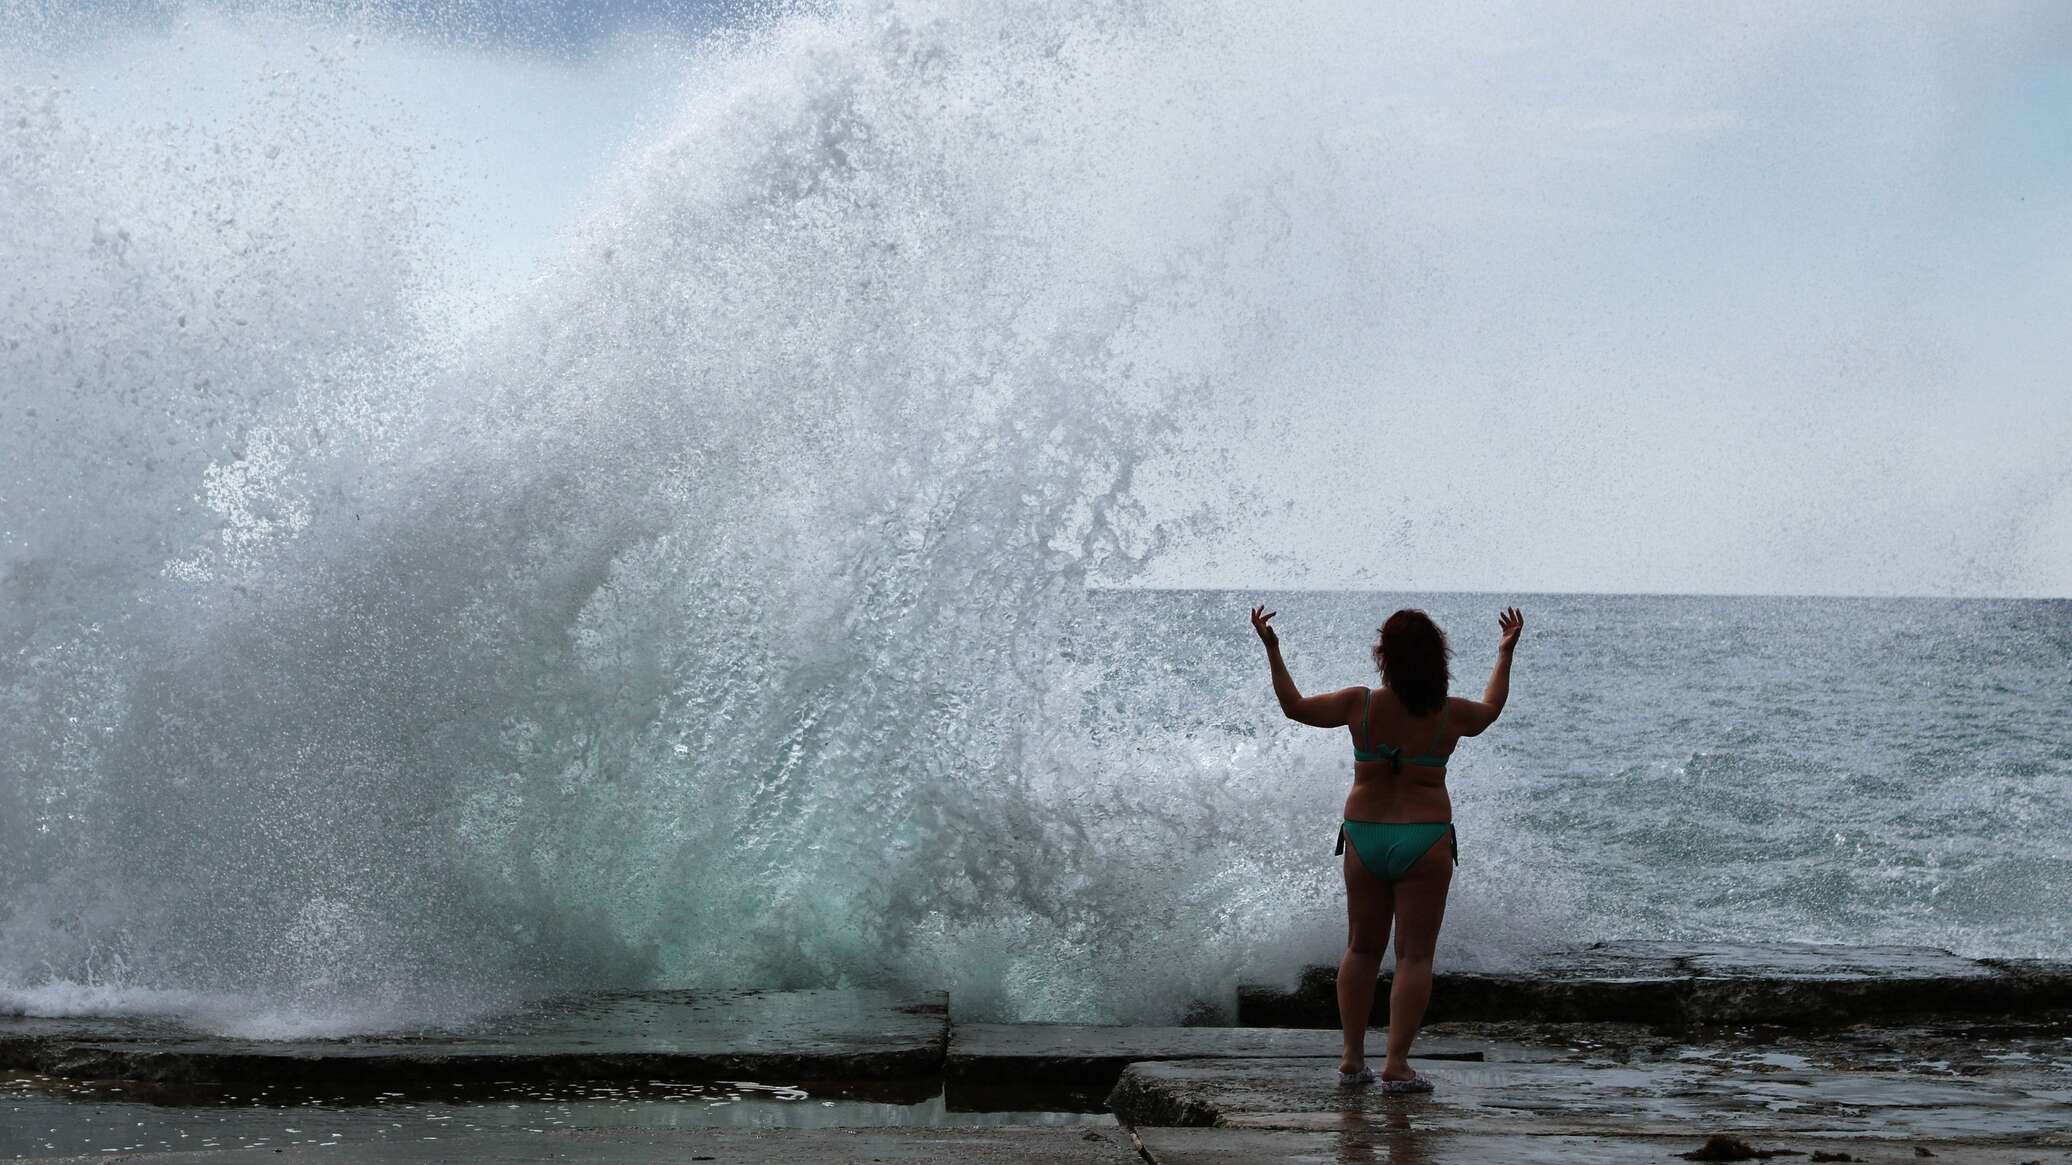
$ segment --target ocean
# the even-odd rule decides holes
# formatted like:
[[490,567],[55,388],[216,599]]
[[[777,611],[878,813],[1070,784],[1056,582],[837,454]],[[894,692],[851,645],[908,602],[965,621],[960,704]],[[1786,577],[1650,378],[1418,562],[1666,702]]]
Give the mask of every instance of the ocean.
[[[1095,590],[1015,712],[974,724],[975,694],[932,688],[935,708],[867,711],[868,691],[836,679],[815,702],[757,716],[718,772],[697,760],[726,722],[621,724],[619,742],[597,739],[591,718],[536,722],[519,735],[566,738],[547,774],[453,773],[406,823],[366,775],[314,767],[293,800],[266,796],[284,776],[232,769],[199,776],[224,803],[176,831],[110,801],[51,829],[88,841],[39,871],[10,848],[4,1000],[25,1011],[166,1014],[245,1034],[333,1033],[450,1020],[551,987],[619,985],[948,985],[960,1014],[1031,1020],[1164,1022],[1216,1012],[1239,982],[1276,981],[1336,955],[1343,910],[1331,840],[1351,773],[1347,732],[1301,727],[1279,716],[1245,611],[1256,600],[1277,608],[1288,663],[1306,692],[1373,682],[1367,651],[1380,620],[1401,605],[1427,609],[1452,636],[1456,694],[1480,695],[1501,604],[1520,604],[1528,621],[1504,718],[1458,748],[1449,774],[1463,850],[1439,955],[1446,965],[1502,968],[1564,944],[1616,937],[1931,944],[1974,956],[2065,957],[2072,949],[2064,905],[2072,864],[2072,746],[2064,727],[2072,605],[2066,601]],[[83,854],[129,835],[144,852]],[[511,713],[484,707],[481,716],[510,733]],[[445,898],[417,900],[435,876]]]
[[1128,653],[1164,673],[1159,645],[1177,642],[1205,658],[1177,683],[1199,701],[1195,722],[1224,721],[1241,708],[1280,752],[1251,779],[1272,782],[1308,812],[1316,837],[1327,839],[1351,771],[1345,730],[1315,730],[1280,720],[1244,610],[1256,600],[1279,610],[1285,654],[1305,693],[1376,682],[1367,654],[1382,618],[1402,605],[1425,608],[1451,635],[1454,694],[1479,698],[1494,656],[1497,609],[1517,603],[1529,619],[1504,717],[1484,736],[1463,741],[1448,775],[1464,842],[1449,925],[1475,934],[1474,953],[1501,958],[1502,936],[1521,924],[1535,937],[1789,940],[1850,943],[1927,943],[1982,957],[2065,957],[2072,872],[2072,603],[2056,600],[1789,597],[1157,592],[1102,596],[1132,628]]
[[[1387,112],[1361,66],[1290,72],[1372,18],[1364,4],[1264,22],[1250,8],[1086,3],[824,4],[658,51],[682,75],[569,218],[525,241],[516,276],[454,252],[457,166],[381,87],[392,74],[531,92],[575,57],[425,64],[442,40],[399,13],[214,12],[130,25],[89,5],[0,17],[0,65],[31,78],[105,50],[123,84],[0,86],[0,496],[0,1012],[157,1015],[255,1037],[363,1033],[458,1021],[552,990],[660,986],[948,988],[962,1018],[1159,1023],[1226,1010],[1237,988],[1334,959],[1344,928],[1332,837],[1350,772],[1349,740],[1279,718],[1245,608],[1272,603],[1298,681],[1314,691],[1367,681],[1372,631],[1397,604],[1423,605],[1454,635],[1457,692],[1477,693],[1503,604],[1529,619],[1508,711],[1450,767],[1463,857],[1439,957],[1451,966],[1501,966],[1563,944],[1621,936],[1936,943],[1969,955],[2072,956],[2065,906],[2072,867],[2072,606],[2063,601],[1228,592],[1135,589],[1181,549],[1271,522],[1241,482],[1264,438],[1241,423],[1260,385],[1328,365],[1354,384],[1378,339],[1362,319],[1399,286],[1371,143],[1289,133],[1254,114],[1291,74],[1330,92],[1329,124],[1369,125]],[[139,117],[118,96],[179,83],[183,116]],[[1418,531],[1375,534],[1380,557]]]

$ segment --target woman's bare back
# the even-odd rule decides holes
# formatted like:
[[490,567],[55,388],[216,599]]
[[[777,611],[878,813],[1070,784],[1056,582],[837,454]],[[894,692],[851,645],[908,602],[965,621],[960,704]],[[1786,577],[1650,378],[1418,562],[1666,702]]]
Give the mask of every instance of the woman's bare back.
[[1451,722],[1453,697],[1440,712],[1414,718],[1386,686],[1374,691],[1366,710],[1365,739],[1358,721],[1347,725],[1356,748],[1372,750],[1378,745],[1395,745],[1405,759],[1399,770],[1387,760],[1355,760],[1352,787],[1345,802],[1344,817],[1349,820],[1383,822],[1444,822],[1453,819],[1444,768],[1410,763],[1408,758],[1426,755],[1444,757],[1451,753],[1462,735]]

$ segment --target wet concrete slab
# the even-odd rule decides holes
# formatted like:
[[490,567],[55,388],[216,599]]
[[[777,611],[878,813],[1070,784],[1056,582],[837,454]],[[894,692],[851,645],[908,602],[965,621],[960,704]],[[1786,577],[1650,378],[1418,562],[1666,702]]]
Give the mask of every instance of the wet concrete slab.
[[[1110,1098],[1135,1129],[1114,1127],[1100,1114],[1051,1111],[968,1112],[946,1091],[924,1104],[851,1100],[848,1084],[793,1086],[778,1078],[707,1085],[552,1081],[492,1100],[427,1102],[390,1087],[374,1105],[283,1103],[278,1079],[249,1096],[178,1107],[130,1101],[138,1084],[26,1081],[10,1103],[0,1077],[0,1158],[202,1162],[187,1149],[266,1151],[269,1158],[410,1161],[908,1160],[1233,1162],[1246,1161],[1678,1161],[1713,1132],[1737,1135],[1759,1150],[1877,1161],[1913,1160],[1916,1145],[1947,1161],[2072,1163],[2072,1015],[2038,1021],[1956,1020],[1850,1028],[1723,1026],[1670,1033],[1640,1023],[1452,1023],[1426,1029],[1418,1049],[1474,1059],[1421,1059],[1420,1068],[1442,1084],[1435,1096],[1396,1099],[1335,1086],[1332,1033],[1304,1030],[962,1025],[932,1087],[959,1071],[1004,1072],[1003,1091],[1028,1098],[1039,1073],[1134,1056]],[[596,1045],[595,997],[476,1030],[479,1039],[547,1036]],[[736,1003],[730,1040],[769,1038],[781,1031]],[[687,1040],[635,1026],[612,1039],[681,1048]],[[1146,1158],[1112,1157],[1132,1133],[1142,1139]],[[648,1020],[668,1028],[677,1009],[658,1006]],[[44,1037],[77,1033],[44,1023]]]
[[[903,1163],[965,1162],[989,1165],[1143,1165],[1127,1134],[1119,1128],[1059,1128],[1011,1126],[985,1129],[898,1128],[801,1130],[703,1129],[668,1132],[639,1131],[501,1132],[423,1142],[356,1143],[349,1147],[291,1146],[264,1155],[276,1165],[352,1162],[379,1165],[582,1162],[592,1165],[649,1165],[712,1162],[716,1165],[762,1165],[778,1159],[793,1165],[864,1162]],[[134,1161],[166,1165],[213,1165],[238,1150],[208,1150],[38,1158],[45,1165],[81,1165],[86,1162]]]
[[2013,979],[2017,1008],[2026,1011],[2072,1009],[2072,962],[2040,959],[1993,959],[1982,961]]
[[[1338,1035],[1310,1029],[1178,1026],[1170,1027],[1045,1024],[959,1024],[952,1028],[946,1067],[947,1078],[954,1083],[1004,1083],[1111,1087],[1126,1066],[1133,1062],[1199,1058],[1310,1057],[1333,1063],[1340,1054]],[[1469,1042],[1441,1037],[1419,1042],[1418,1057],[1436,1060],[1482,1060],[1487,1052],[1487,1041]]]
[[847,1087],[735,1081],[657,1083],[561,1082],[501,1088],[488,1095],[434,1100],[388,1093],[366,1102],[347,1103],[265,1087],[174,1104],[138,1098],[130,1088],[0,1074],[0,1161],[143,1151],[162,1153],[206,1149],[244,1151],[328,1147],[354,1155],[361,1147],[442,1142],[489,1134],[718,1129],[783,1129],[813,1132],[841,1128],[989,1128],[1026,1125],[1115,1129],[1115,1118],[1098,1107],[1090,1111],[964,1111],[952,1107],[942,1092],[907,1103],[857,1097]]
[[[1941,948],[1902,946],[1855,947],[1788,943],[1701,943],[1620,940],[1551,952],[1512,972],[1439,971],[1428,1016],[1432,1022],[1536,1019],[1549,1022],[1627,1021],[1665,1026],[1729,1023],[1769,1023],[1819,1026],[1927,1015],[2009,1015],[2072,1002],[2072,974],[2063,964],[2016,961],[1994,963],[1963,958]],[[1337,1027],[1334,968],[1318,967],[1307,970],[1292,989],[1252,985],[1239,990],[1238,1022],[1247,1026]]]
[[1374,1088],[1343,1089],[1312,1060],[1195,1060],[1131,1065],[1108,1100],[1120,1118],[1139,1127],[1165,1125],[1332,1132],[1349,1122],[1402,1123],[1424,1132],[1449,1134],[1684,1137],[1695,1131],[1728,1133],[1750,1138],[1816,1135],[1878,1142],[1899,1139],[2072,1148],[2072,1075],[2032,1067],[1967,1076],[1833,1070],[1772,1064],[1759,1069],[1680,1054],[1638,1062],[1584,1061],[1451,1063],[1420,1066],[1438,1088],[1423,1096],[1391,1097]]
[[[1672,1137],[1438,1133],[1421,1129],[1410,1121],[1350,1121],[1336,1130],[1307,1132],[1276,1130],[1183,1128],[1143,1128],[1135,1131],[1152,1165],[1351,1165],[1357,1163],[1400,1165],[1637,1165],[1674,1165],[1704,1145],[1703,1137]],[[1936,1165],[2054,1165],[2072,1161],[2072,1152],[2021,1146],[1983,1146],[1943,1141],[1870,1142],[1857,1139],[1785,1136],[1748,1141],[1749,1150],[1781,1162],[1849,1161],[1891,1165],[1920,1165],[1932,1159]]]
[[379,1039],[263,1041],[223,1039],[128,1023],[0,1017],[0,1068],[62,1077],[195,1084],[297,1084],[319,1089],[348,1089],[359,1084],[387,1089],[440,1088],[463,1082],[583,1079],[688,1079],[871,1080],[932,1077],[941,1071],[948,1035],[947,997],[941,992],[906,994],[871,991],[666,991],[598,993],[548,1000],[523,1011],[458,1030]]

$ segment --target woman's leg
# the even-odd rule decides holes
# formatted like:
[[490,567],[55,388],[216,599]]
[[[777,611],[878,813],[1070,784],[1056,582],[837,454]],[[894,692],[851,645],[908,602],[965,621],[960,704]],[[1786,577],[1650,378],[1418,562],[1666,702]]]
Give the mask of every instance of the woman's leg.
[[1371,1017],[1381,958],[1387,948],[1392,914],[1394,910],[1392,885],[1369,872],[1357,856],[1353,846],[1348,843],[1344,857],[1344,875],[1347,892],[1349,932],[1348,944],[1338,969],[1337,994],[1344,1038],[1341,1071],[1356,1071],[1364,1065],[1364,1038]]
[[1386,1061],[1381,1074],[1384,1079],[1409,1079],[1413,1074],[1406,1056],[1421,1024],[1431,991],[1434,948],[1443,918],[1453,867],[1454,840],[1449,836],[1435,843],[1394,886],[1396,966],[1390,995]]

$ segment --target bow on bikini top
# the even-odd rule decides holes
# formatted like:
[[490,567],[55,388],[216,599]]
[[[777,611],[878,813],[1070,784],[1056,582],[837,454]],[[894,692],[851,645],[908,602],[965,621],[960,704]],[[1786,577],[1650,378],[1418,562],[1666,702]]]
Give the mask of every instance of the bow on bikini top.
[[[1435,755],[1436,749],[1443,735],[1445,726],[1443,712],[1439,724],[1425,755],[1415,756],[1405,756],[1401,747],[1384,744],[1371,751],[1361,749],[1355,739],[1354,754],[1356,761],[1390,761],[1392,772],[1400,772],[1404,764],[1415,765],[1442,769],[1446,767],[1448,757]],[[1370,689],[1361,720],[1361,735],[1366,734],[1367,714],[1370,709],[1375,689]]]

